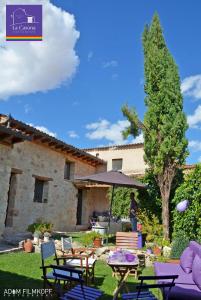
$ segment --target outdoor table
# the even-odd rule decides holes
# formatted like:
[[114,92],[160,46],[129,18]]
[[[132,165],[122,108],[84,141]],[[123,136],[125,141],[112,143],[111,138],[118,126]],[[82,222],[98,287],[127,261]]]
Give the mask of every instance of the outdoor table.
[[138,265],[139,263],[137,256],[133,262],[123,261],[119,261],[117,260],[115,261],[108,259],[107,263],[112,269],[114,277],[117,279],[117,286],[114,291],[113,294],[113,300],[116,300],[121,289],[124,286],[127,292],[129,292],[128,288],[126,284],[126,281],[131,272],[135,272],[136,275]]

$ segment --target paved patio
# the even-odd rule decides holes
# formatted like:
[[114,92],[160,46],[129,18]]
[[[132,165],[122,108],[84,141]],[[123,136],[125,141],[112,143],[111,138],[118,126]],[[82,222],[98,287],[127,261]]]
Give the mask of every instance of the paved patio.
[[0,239],[0,254],[13,252],[18,251],[19,251],[23,248],[20,247],[18,247],[11,245],[10,245],[4,241],[5,240]]

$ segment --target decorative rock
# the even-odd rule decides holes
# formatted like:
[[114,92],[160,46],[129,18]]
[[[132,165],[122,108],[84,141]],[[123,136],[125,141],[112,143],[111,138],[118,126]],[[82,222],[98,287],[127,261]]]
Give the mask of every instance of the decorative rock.
[[97,248],[95,252],[95,254],[99,257],[106,253],[107,251],[108,253],[108,247],[103,247],[101,248]]
[[81,248],[84,246],[82,244],[76,241],[75,240],[72,244],[72,245],[74,249],[77,248]]
[[40,253],[41,251],[41,247],[37,245],[34,245],[34,252],[36,253]]
[[56,254],[59,256],[63,256],[63,251],[59,250],[56,250]]
[[61,250],[62,249],[61,245],[61,241],[57,240],[55,240],[55,246],[56,250]]
[[25,240],[19,242],[19,247],[23,247],[24,241]]
[[154,257],[156,256],[152,255],[146,255],[145,260],[145,266],[148,267],[152,267],[153,265]]

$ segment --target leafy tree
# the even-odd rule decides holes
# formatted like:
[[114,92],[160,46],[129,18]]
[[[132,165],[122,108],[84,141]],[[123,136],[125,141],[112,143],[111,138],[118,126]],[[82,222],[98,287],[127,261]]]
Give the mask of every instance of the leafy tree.
[[[112,214],[114,216],[119,217],[117,218],[125,217],[129,217],[130,207],[130,194],[131,192],[135,192],[135,190],[129,188],[125,188],[120,187],[116,188],[115,188],[113,197]],[[109,197],[111,200],[112,189],[113,188],[109,189]]]
[[201,164],[198,164],[192,172],[185,176],[185,180],[176,191],[175,196],[173,200],[174,207],[180,202],[185,199],[189,200],[189,206],[187,210],[183,212],[179,212],[175,209],[173,210],[174,232],[174,237],[180,235],[181,230],[189,240],[197,240],[201,242]]
[[121,109],[124,115],[130,121],[130,125],[123,134],[125,138],[130,134],[135,135],[140,132],[136,128],[142,128],[144,135],[144,159],[153,175],[159,188],[162,201],[162,210],[163,232],[165,240],[169,238],[169,200],[172,183],[178,168],[184,163],[185,159],[188,154],[187,149],[187,141],[185,134],[187,127],[187,123],[185,115],[183,111],[183,101],[180,86],[180,80],[177,66],[166,45],[163,35],[158,15],[155,14],[150,26],[146,26],[143,35],[144,61],[145,87],[145,104],[147,108],[144,118],[143,124],[138,121],[135,110],[125,106]]
[[[115,188],[114,193],[112,211],[113,216],[120,217],[129,217],[130,205],[130,193],[135,191],[135,197],[138,203],[138,207],[143,211],[145,211],[147,216],[150,218],[154,215],[158,218],[160,222],[162,222],[161,215],[162,210],[161,205],[161,197],[159,188],[156,182],[153,174],[150,170],[146,170],[145,176],[141,178],[136,179],[147,184],[148,188],[140,190],[136,190],[128,188]],[[174,196],[177,188],[183,181],[183,173],[181,169],[178,169],[173,181],[170,198],[171,200]],[[110,188],[108,195],[111,201],[112,192],[112,188]],[[174,205],[175,208],[175,204]]]

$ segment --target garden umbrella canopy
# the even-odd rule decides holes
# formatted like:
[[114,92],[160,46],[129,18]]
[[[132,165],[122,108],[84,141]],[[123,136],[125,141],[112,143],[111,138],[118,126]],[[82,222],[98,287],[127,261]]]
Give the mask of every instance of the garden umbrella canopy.
[[90,175],[88,176],[77,178],[75,179],[78,180],[85,181],[94,182],[102,184],[106,184],[114,186],[125,187],[140,189],[145,189],[147,186],[144,184],[138,181],[133,179],[126,175],[121,172],[117,171],[110,171],[106,172],[100,173]]
[[112,208],[114,195],[114,191],[115,187],[125,187],[139,189],[144,189],[148,187],[144,184],[140,182],[133,179],[119,171],[115,171],[111,171],[94,174],[88,176],[77,178],[76,179],[76,180],[83,181],[87,181],[101,184],[105,184],[113,186],[112,191],[112,195],[111,199],[109,216],[108,229],[108,234],[110,231],[110,222],[112,214]]

